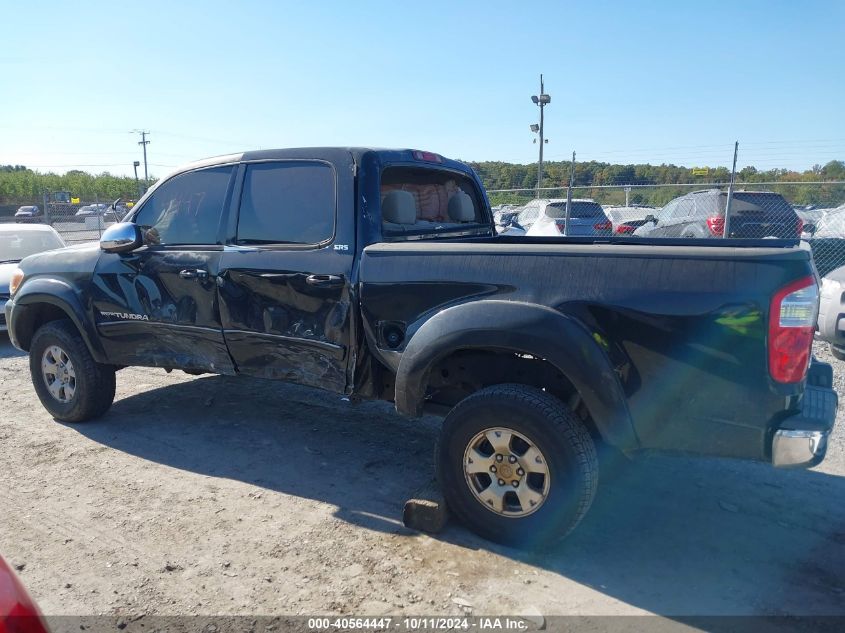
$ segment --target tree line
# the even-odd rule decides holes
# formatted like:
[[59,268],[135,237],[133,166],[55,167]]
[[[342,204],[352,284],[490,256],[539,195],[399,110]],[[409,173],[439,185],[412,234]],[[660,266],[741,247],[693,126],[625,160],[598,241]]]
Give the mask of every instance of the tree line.
[[[92,174],[79,170],[71,170],[62,175],[31,170],[22,165],[0,165],[0,205],[38,203],[46,192],[68,191],[83,202],[121,198],[134,201],[139,195],[138,185],[133,177],[117,176],[108,173]],[[724,167],[709,168],[707,175],[696,175],[691,168],[681,166],[641,164],[625,165],[591,161],[575,163],[574,185],[586,189],[575,189],[573,195],[577,197],[590,197],[604,204],[622,204],[625,197],[621,185],[659,185],[689,183],[728,183],[731,171]],[[490,197],[493,204],[528,201],[532,197],[537,181],[537,165],[486,161],[469,163],[478,174],[488,190],[523,188],[530,191],[514,193],[492,193]],[[801,172],[784,169],[759,170],[747,166],[736,174],[740,188],[758,182],[845,181],[845,161],[831,161]],[[800,205],[835,206],[845,202],[845,185],[798,184],[773,187],[792,203]],[[634,188],[628,200],[633,204],[661,206],[670,200],[690,191],[690,187]],[[570,162],[544,162],[544,187],[566,187],[569,181]],[[595,187],[618,184],[619,188],[603,189]]]
[[[731,171],[725,167],[708,168],[705,175],[694,174],[692,168],[665,164],[659,165],[643,164],[625,165],[591,161],[575,162],[574,183],[573,197],[592,198],[603,204],[623,204],[625,200],[624,185],[665,185],[695,183],[729,183]],[[537,164],[524,165],[501,162],[470,162],[490,193],[491,203],[521,202],[532,198],[537,184]],[[831,161],[801,172],[787,169],[758,170],[750,165],[737,172],[736,180],[739,187],[749,188],[753,183],[776,182],[845,181],[845,161]],[[836,206],[845,202],[845,185],[825,185],[810,184],[766,186],[783,194],[789,202],[797,205]],[[633,188],[629,196],[629,203],[662,206],[670,200],[696,189],[689,187]],[[569,184],[571,162],[544,162],[543,188],[565,188]],[[494,191],[502,189],[526,189],[530,191],[501,193]],[[557,197],[566,194],[562,191],[542,194]],[[618,186],[610,189],[597,187]]]
[[0,165],[0,205],[40,204],[45,193],[59,191],[69,191],[75,197],[79,197],[82,202],[89,203],[97,200],[110,201],[119,197],[128,200],[136,200],[139,195],[139,187],[134,178],[112,175],[108,173],[92,174],[79,170],[72,170],[60,175],[53,173],[43,173],[31,170],[21,165]]

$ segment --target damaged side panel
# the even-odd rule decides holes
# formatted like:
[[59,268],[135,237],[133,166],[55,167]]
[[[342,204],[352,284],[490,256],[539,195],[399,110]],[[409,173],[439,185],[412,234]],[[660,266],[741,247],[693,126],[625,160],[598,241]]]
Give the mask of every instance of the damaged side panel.
[[[222,251],[213,249],[195,250],[146,249],[130,254],[102,254],[92,281],[91,294],[94,320],[107,356],[112,363],[119,364],[183,369],[233,375],[234,368],[223,338],[215,281]],[[183,271],[203,271],[203,275],[184,277]]]
[[[240,373],[266,378],[279,379],[341,392],[346,389],[351,321],[351,296],[347,267],[351,256],[338,254],[328,248],[310,252],[297,252],[273,250],[227,251],[224,255],[223,270],[218,281],[224,337]],[[323,278],[331,275],[338,278],[334,284],[313,285],[314,276]],[[303,270],[285,270],[294,265]]]

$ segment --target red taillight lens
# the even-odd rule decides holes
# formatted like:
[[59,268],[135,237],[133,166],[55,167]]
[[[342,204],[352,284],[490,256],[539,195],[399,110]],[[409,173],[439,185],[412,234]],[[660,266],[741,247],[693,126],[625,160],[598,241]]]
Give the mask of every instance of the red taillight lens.
[[724,217],[716,216],[708,217],[706,220],[707,225],[712,235],[720,237],[724,235],[725,221]]
[[771,300],[769,319],[768,351],[769,359],[769,371],[773,380],[780,383],[798,383],[804,379],[809,365],[814,330],[818,312],[819,290],[814,277],[808,276],[792,283],[778,291]]
[[796,235],[800,238],[803,232],[804,226],[804,221],[799,217],[797,220]]
[[620,225],[616,227],[615,232],[618,234],[626,234],[633,233],[636,229],[636,227],[624,224],[620,224]]
[[594,224],[593,228],[598,231],[607,230],[612,230],[612,223],[609,219],[605,221]]

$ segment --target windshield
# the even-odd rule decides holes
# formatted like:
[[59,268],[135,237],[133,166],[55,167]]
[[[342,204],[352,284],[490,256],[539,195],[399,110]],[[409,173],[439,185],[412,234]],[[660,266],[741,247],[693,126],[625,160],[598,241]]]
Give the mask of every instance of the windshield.
[[[602,207],[598,203],[591,201],[584,201],[572,200],[571,205],[570,218],[595,218],[604,217],[604,213]],[[564,218],[566,211],[566,202],[560,202],[550,203],[546,208],[546,215],[551,218]]]
[[64,246],[61,240],[56,234],[46,231],[5,231],[0,233],[0,262],[6,263],[19,261],[27,256],[49,250],[60,248]]

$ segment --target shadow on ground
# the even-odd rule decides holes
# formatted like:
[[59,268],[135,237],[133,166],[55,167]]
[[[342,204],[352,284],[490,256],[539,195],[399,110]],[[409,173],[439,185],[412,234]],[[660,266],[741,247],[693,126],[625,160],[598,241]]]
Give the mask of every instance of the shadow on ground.
[[0,359],[11,358],[21,356],[26,356],[26,353],[14,347],[11,343],[7,332],[0,332]]
[[[814,471],[779,471],[766,465],[723,460],[657,457],[618,466],[610,482],[603,484],[588,517],[566,541],[551,551],[517,551],[492,545],[452,523],[438,538],[466,548],[484,549],[552,571],[643,610],[667,615],[700,614],[845,614],[845,478]],[[349,404],[330,394],[290,385],[242,378],[206,377],[120,399],[102,420],[73,427],[95,441],[151,461],[207,475],[232,479],[336,505],[338,517],[368,529],[412,534],[399,525],[403,502],[431,477],[436,420],[410,421],[399,418],[385,403]]]

